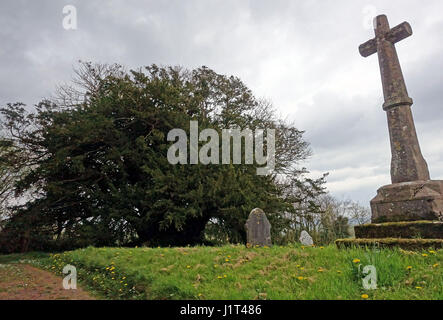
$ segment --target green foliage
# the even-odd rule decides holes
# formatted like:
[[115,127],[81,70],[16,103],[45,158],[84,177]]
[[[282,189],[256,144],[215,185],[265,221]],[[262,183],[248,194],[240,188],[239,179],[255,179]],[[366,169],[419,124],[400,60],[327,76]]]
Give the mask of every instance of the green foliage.
[[[14,147],[12,141],[2,138],[3,134],[0,138],[0,221],[6,217],[7,209],[7,205],[13,193],[13,188],[14,182],[18,179],[20,170],[16,169],[20,166],[16,164],[17,155],[17,151]],[[0,125],[0,134],[2,128]]]
[[[15,183],[15,192],[19,195],[31,194],[30,201],[14,211],[38,223],[38,231],[31,234],[42,234],[43,246],[71,247],[146,244],[151,246],[172,244],[179,245],[203,243],[208,220],[217,221],[215,233],[225,232],[230,242],[245,242],[244,224],[250,211],[256,207],[262,208],[268,215],[275,238],[290,224],[289,216],[298,212],[293,203],[307,203],[301,207],[306,211],[315,206],[312,200],[323,191],[323,178],[316,180],[304,179],[305,169],[296,169],[297,163],[309,155],[308,145],[302,138],[303,132],[276,118],[270,104],[255,98],[247,87],[237,78],[220,75],[205,67],[190,71],[172,67],[164,68],[153,65],[142,70],[126,72],[118,65],[109,66],[84,63],[77,72],[76,86],[60,88],[58,99],[54,101],[45,100],[37,105],[35,113],[27,113],[22,104],[11,104],[0,110],[4,118],[3,125],[11,135],[7,140],[21,152],[20,165],[31,169]],[[224,128],[276,129],[276,170],[273,175],[261,176],[256,174],[257,165],[171,165],[167,159],[167,151],[171,143],[165,138],[171,129],[180,128],[188,132],[190,120],[198,120],[199,129],[212,128],[220,132]],[[3,234],[20,231],[13,217],[5,226]],[[36,239],[30,240],[25,228],[22,233],[28,244],[37,245]],[[279,179],[283,174],[287,180]]]

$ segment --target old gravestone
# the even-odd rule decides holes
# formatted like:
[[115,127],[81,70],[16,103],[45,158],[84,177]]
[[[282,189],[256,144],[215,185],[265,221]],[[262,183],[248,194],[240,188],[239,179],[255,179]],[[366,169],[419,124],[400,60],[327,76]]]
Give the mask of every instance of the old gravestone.
[[313,244],[313,240],[312,238],[307,231],[303,230],[301,233],[299,240],[300,240],[301,244],[308,246],[312,246]]
[[[371,200],[372,220],[373,224],[355,227],[356,243],[366,245],[375,243],[408,247],[414,246],[419,247],[427,246],[442,247],[443,241],[438,235],[443,233],[443,181],[437,180],[431,180],[427,164],[422,155],[418,140],[411,109],[413,102],[408,93],[395,47],[396,43],[412,35],[412,29],[409,23],[404,22],[391,29],[386,15],[378,15],[374,21],[375,37],[359,46],[360,54],[365,58],[377,52],[380,68],[384,98],[383,110],[386,111],[391,149],[391,184],[380,188],[375,198]],[[336,244],[353,244],[352,241],[338,240]],[[427,238],[423,241],[415,241],[417,238]],[[386,238],[397,238],[394,242]]]
[[271,225],[265,214],[263,210],[256,208],[251,211],[249,215],[248,219],[245,225],[247,234],[247,243],[252,246],[257,246],[255,245],[264,246],[271,246],[271,235],[270,233]]

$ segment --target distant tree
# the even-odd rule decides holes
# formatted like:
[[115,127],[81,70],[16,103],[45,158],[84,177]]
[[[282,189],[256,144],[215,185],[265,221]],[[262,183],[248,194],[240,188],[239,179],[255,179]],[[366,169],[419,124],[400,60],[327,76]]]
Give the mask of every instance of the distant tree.
[[370,223],[371,219],[371,212],[369,207],[365,206],[363,206],[357,202],[353,201],[349,201],[347,208],[347,210],[349,217],[351,223],[355,225],[361,225],[365,224]]
[[352,226],[356,224],[363,224],[370,221],[370,212],[369,208],[361,205],[358,202],[347,199],[348,200],[341,200],[336,198],[329,194],[327,194],[318,198],[320,202],[320,208],[321,206],[320,214],[322,218],[321,238],[326,242],[331,242],[338,238],[346,238],[352,235]]
[[288,216],[292,219],[291,227],[283,233],[282,238],[285,241],[298,241],[301,231],[305,230],[311,235],[315,244],[327,244],[332,242],[339,238],[348,238],[351,234],[351,227],[350,223],[351,215],[358,206],[358,204],[349,200],[339,200],[330,194],[325,192],[322,188],[317,188],[322,184],[315,183],[305,195],[311,194],[305,202],[295,203],[297,214]]
[[[91,245],[132,245],[144,243],[150,245],[179,245],[203,243],[208,222],[212,221],[212,230],[221,228],[231,242],[245,241],[244,224],[251,209],[259,207],[265,210],[273,226],[273,233],[278,234],[291,223],[288,215],[298,214],[293,203],[304,201],[308,189],[322,189],[323,180],[310,180],[305,178],[306,169],[300,170],[296,166],[310,154],[308,143],[302,139],[303,132],[276,118],[270,103],[255,98],[247,87],[237,78],[220,75],[205,67],[190,71],[179,68],[151,66],[135,71],[126,72],[121,66],[82,63],[71,86],[61,86],[53,99],[39,102],[34,113],[27,113],[22,104],[10,104],[0,110],[3,116],[3,124],[9,134],[4,137],[15,148],[21,150],[21,165],[29,169],[17,182],[14,189],[17,195],[32,194],[30,200],[15,209],[15,214],[5,229],[13,230],[17,218],[31,228],[29,221],[38,221],[36,227],[49,248],[55,243],[68,247]],[[171,143],[166,140],[167,133],[173,128],[181,128],[188,132],[190,120],[198,120],[199,130],[211,127],[220,133],[222,129],[231,127],[257,129],[277,129],[275,173],[261,177],[255,173],[258,165],[233,164],[227,165],[170,165],[166,155]]]

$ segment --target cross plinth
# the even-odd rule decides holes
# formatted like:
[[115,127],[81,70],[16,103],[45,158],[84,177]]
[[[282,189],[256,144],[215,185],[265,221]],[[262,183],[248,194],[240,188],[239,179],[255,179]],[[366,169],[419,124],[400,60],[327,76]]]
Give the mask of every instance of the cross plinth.
[[391,163],[391,176],[392,184],[381,188],[377,191],[377,195],[371,202],[372,222],[403,221],[430,220],[443,220],[443,181],[431,181],[427,164],[422,155],[417,136],[411,109],[413,102],[408,94],[395,46],[398,42],[412,35],[412,29],[409,23],[404,22],[391,29],[386,15],[379,15],[374,20],[375,37],[359,46],[360,53],[364,58],[377,53],[379,61],[384,97],[383,108],[387,114],[392,158]]

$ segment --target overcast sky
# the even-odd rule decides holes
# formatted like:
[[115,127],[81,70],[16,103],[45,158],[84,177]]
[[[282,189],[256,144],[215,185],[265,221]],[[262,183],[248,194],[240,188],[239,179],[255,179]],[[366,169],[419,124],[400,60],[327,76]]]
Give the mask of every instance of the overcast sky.
[[[382,91],[377,56],[362,58],[358,52],[358,45],[373,37],[372,18],[378,14],[387,14],[392,27],[406,20],[411,23],[415,35],[396,44],[410,96],[414,99],[413,113],[423,154],[428,163],[432,179],[443,179],[443,106],[439,98],[443,82],[443,2],[439,0],[413,1],[297,0],[221,0],[133,1],[116,0],[40,1],[0,0],[0,104],[19,101],[32,105],[53,93],[56,85],[71,80],[72,70],[78,60],[112,63],[116,62],[131,68],[153,64],[180,65],[190,68],[206,65],[219,73],[238,76],[251,88],[256,96],[270,99],[281,116],[295,122],[298,128],[305,131],[314,153],[306,165],[315,176],[329,171],[328,188],[335,196],[354,199],[366,205],[379,187],[390,183],[390,151],[386,115],[382,108]],[[68,4],[77,8],[77,30],[64,30],[63,25],[63,9]]]

